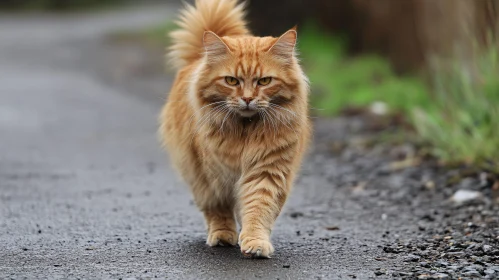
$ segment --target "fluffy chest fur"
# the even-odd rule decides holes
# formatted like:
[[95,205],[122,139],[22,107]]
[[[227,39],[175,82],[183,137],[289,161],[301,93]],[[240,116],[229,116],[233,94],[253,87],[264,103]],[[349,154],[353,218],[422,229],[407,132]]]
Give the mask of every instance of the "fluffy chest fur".
[[[271,124],[264,123],[261,118],[246,119],[242,118],[234,121],[227,125],[228,132],[224,132],[215,126],[205,126],[196,138],[200,147],[203,160],[207,166],[216,166],[220,169],[227,170],[233,173],[233,176],[239,177],[244,172],[248,169],[252,168],[260,162],[265,160],[268,155],[282,147],[287,146],[292,146],[298,141],[297,134],[287,134],[282,131],[277,131],[273,130]],[[286,157],[284,153],[276,156]]]

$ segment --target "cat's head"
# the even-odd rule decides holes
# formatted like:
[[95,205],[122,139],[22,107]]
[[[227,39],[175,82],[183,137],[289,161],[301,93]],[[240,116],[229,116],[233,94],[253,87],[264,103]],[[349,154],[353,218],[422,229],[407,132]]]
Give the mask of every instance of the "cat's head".
[[257,116],[272,118],[282,115],[292,119],[294,113],[293,104],[297,102],[306,102],[307,80],[298,63],[295,52],[297,33],[295,29],[291,29],[278,38],[245,36],[237,37],[220,37],[209,31],[205,32],[203,39],[205,50],[204,60],[195,72],[194,81],[195,89],[191,91],[198,106],[203,110],[202,114],[209,113],[211,118],[250,118]]

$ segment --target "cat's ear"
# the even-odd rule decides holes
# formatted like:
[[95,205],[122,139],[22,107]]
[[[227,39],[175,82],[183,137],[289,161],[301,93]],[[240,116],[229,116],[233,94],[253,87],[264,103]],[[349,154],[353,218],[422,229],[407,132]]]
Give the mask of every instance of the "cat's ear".
[[274,45],[270,48],[268,52],[285,59],[289,59],[294,56],[295,52],[295,47],[297,39],[297,36],[296,27],[294,27],[286,32],[278,38]]
[[210,59],[211,58],[220,57],[225,55],[229,53],[230,51],[228,47],[220,37],[218,36],[213,32],[209,31],[205,31],[203,37],[203,42],[206,53]]

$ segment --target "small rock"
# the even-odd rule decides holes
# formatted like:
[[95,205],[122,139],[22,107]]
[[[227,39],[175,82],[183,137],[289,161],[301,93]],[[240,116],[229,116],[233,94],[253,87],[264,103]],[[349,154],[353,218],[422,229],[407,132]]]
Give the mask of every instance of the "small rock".
[[410,254],[408,256],[404,257],[403,261],[406,262],[415,262],[420,260],[420,257],[416,255]]
[[435,221],[435,217],[434,217],[430,214],[426,214],[422,216],[421,219],[424,220],[432,222]]
[[388,107],[386,103],[380,101],[376,101],[371,104],[370,109],[371,113],[378,115],[386,115],[388,112]]
[[468,229],[469,228],[475,229],[478,228],[478,225],[475,224],[471,222],[468,222],[467,227],[468,225]]
[[386,245],[383,249],[384,252],[389,253],[400,253],[400,250],[399,249],[387,246]]
[[484,270],[484,272],[487,276],[488,275],[494,276],[496,273],[496,271],[492,269],[489,268],[489,269]]
[[450,279],[449,275],[444,273],[438,273],[431,276],[435,279],[441,279],[445,280]]
[[290,264],[285,264],[284,263],[283,268],[290,268]]
[[428,190],[434,190],[435,188],[435,183],[432,181],[428,181],[424,183],[424,187]]
[[305,215],[301,212],[292,212],[290,215],[290,217],[296,219],[296,218],[304,216]]
[[463,276],[472,277],[482,277],[482,276],[478,271],[474,270],[467,270],[462,273]]
[[460,204],[471,201],[476,200],[482,197],[482,193],[477,191],[463,190],[458,190],[458,191],[454,193],[454,195],[449,199],[454,202]]
[[429,263],[427,262],[421,262],[418,264],[422,267],[429,268],[431,267]]
[[482,249],[483,249],[484,252],[488,252],[491,251],[492,247],[493,246],[487,245],[483,245]]
[[413,275],[412,273],[406,272],[393,272],[392,275],[394,277],[409,277]]
[[464,268],[463,267],[463,271],[470,271],[475,270],[479,271],[483,270],[483,266],[476,264],[472,265],[470,265]]
[[420,250],[424,250],[423,251],[427,249],[428,245],[429,244],[418,244],[417,246]]
[[435,262],[435,266],[440,267],[446,267],[450,264],[448,262],[441,260]]

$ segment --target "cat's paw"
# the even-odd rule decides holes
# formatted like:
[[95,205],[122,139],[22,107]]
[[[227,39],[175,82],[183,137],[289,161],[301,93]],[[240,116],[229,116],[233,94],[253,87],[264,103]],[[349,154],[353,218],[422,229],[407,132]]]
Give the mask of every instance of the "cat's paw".
[[274,248],[269,240],[260,239],[251,237],[240,238],[239,244],[241,249],[241,253],[245,256],[260,258],[269,258],[274,252]]
[[235,246],[237,243],[237,233],[233,231],[229,230],[218,230],[217,231],[209,232],[207,240],[206,244],[212,247],[215,246],[226,246],[224,245]]

